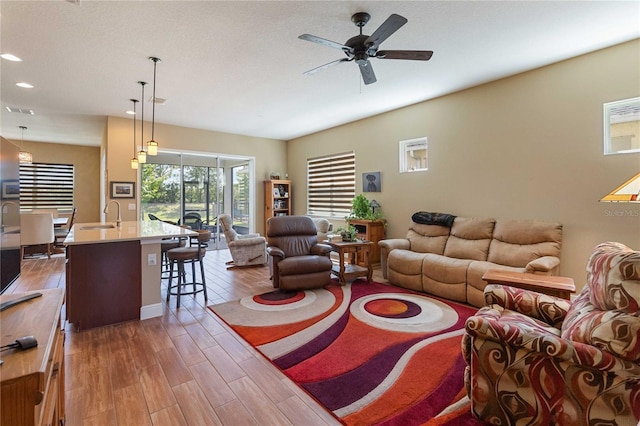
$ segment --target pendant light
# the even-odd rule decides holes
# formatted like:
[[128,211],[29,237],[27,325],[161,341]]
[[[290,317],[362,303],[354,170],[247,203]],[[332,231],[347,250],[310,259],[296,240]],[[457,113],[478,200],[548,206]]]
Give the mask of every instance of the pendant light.
[[[150,60],[154,62],[153,90],[152,107],[152,135],[151,139],[147,144],[148,154],[153,156],[157,155],[158,149],[158,144],[155,140],[154,136],[155,124],[155,115],[156,93],[156,71],[157,63],[161,61],[161,59],[154,57],[149,57],[149,61]],[[143,100],[144,103],[144,97]]]
[[130,99],[133,103],[133,130],[134,128],[133,135],[133,156],[130,161],[131,169],[138,169],[139,167],[139,163],[137,158],[136,157],[136,146],[137,148],[136,141],[136,103],[139,101],[136,99]]
[[31,164],[32,162],[32,154],[29,152],[23,150],[24,140],[24,131],[28,128],[25,126],[19,126],[20,129],[22,134],[21,139],[21,143],[19,155],[19,163],[22,164]]
[[147,83],[143,81],[137,82],[142,86],[142,90],[141,117],[141,145],[140,150],[138,153],[138,164],[142,164],[146,163],[146,157],[147,153],[144,149],[144,96],[144,87]]

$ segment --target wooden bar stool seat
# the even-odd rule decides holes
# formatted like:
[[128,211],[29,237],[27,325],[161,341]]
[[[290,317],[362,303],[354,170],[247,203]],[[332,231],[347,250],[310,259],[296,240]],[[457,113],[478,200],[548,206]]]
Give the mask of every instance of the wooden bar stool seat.
[[[207,294],[204,266],[202,260],[206,254],[206,249],[211,238],[211,231],[203,230],[197,230],[198,234],[197,240],[197,244],[189,247],[178,247],[167,250],[166,255],[170,265],[166,300],[169,302],[171,294],[177,296],[177,301],[176,308],[180,308],[180,297],[183,295],[194,295],[198,293],[203,292],[205,303],[208,299]],[[191,282],[186,282],[185,264],[191,263]],[[196,281],[195,263],[200,263],[201,282]],[[172,281],[177,277],[177,285]],[[191,290],[187,290],[188,285],[192,286]],[[176,272],[174,276],[174,265]]]

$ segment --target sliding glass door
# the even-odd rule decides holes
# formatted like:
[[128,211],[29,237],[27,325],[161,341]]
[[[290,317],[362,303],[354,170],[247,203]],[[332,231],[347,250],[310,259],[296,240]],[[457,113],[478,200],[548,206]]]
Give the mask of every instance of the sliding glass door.
[[255,191],[251,184],[252,180],[253,158],[235,158],[201,154],[163,152],[154,157],[148,157],[148,162],[141,165],[141,220],[162,220],[182,225],[188,225],[193,229],[206,229],[212,232],[216,248],[226,248],[224,238],[220,238],[221,231],[217,225],[218,214],[226,213],[232,216],[234,226],[238,233],[249,233],[253,228],[253,203],[252,198]]

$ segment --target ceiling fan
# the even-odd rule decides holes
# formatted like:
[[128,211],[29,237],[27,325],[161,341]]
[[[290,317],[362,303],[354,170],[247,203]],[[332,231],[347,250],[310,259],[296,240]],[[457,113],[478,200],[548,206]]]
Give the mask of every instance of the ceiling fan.
[[355,61],[358,65],[365,85],[371,84],[377,81],[369,58],[388,59],[418,60],[427,61],[432,57],[434,51],[404,50],[378,50],[381,43],[394,33],[401,27],[409,21],[405,18],[396,14],[391,14],[384,23],[369,36],[362,33],[364,27],[370,19],[370,15],[365,12],[354,13],[351,19],[360,30],[360,34],[351,38],[342,44],[308,34],[299,35],[300,39],[342,50],[347,57],[330,62],[305,72],[304,75],[310,75],[334,65],[344,62]]

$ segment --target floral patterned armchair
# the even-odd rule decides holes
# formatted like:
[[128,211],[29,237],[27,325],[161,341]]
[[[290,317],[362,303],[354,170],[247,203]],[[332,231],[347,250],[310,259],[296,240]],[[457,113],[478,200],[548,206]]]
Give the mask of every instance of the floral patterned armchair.
[[465,378],[473,415],[492,424],[563,425],[637,425],[640,418],[640,253],[618,243],[603,243],[596,247],[587,264],[587,284],[573,302],[517,288],[499,285],[488,285],[485,290],[486,305],[467,321],[462,347],[467,364]]

